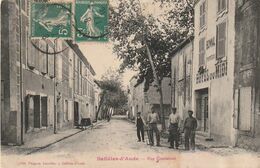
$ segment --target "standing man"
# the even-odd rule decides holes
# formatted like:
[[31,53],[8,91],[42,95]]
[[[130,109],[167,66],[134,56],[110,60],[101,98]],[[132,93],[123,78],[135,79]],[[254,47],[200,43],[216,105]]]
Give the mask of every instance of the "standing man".
[[[141,142],[141,138],[142,135],[142,140],[144,143],[144,121],[142,117],[141,116],[141,112],[138,112],[137,115],[136,122],[137,132],[138,142]],[[140,137],[140,133],[141,135]]]
[[195,133],[197,126],[197,120],[192,116],[194,111],[190,110],[188,112],[189,117],[187,117],[184,123],[184,128],[183,132],[184,130],[185,144],[185,150],[189,150],[190,149],[189,146],[190,145],[192,150],[195,150]]
[[168,148],[174,148],[174,144],[175,144],[175,148],[178,149],[179,145],[178,140],[179,142],[179,127],[178,129],[180,119],[178,114],[176,114],[176,108],[174,107],[172,108],[172,112],[169,116],[169,135],[170,147]]
[[148,126],[150,130],[151,144],[152,147],[154,144],[153,132],[155,132],[156,136],[156,140],[157,144],[156,146],[160,146],[160,138],[159,131],[157,125],[157,124],[159,121],[159,117],[157,113],[155,113],[155,112],[154,105],[151,109],[152,114],[151,112],[148,116],[148,124],[149,124]]

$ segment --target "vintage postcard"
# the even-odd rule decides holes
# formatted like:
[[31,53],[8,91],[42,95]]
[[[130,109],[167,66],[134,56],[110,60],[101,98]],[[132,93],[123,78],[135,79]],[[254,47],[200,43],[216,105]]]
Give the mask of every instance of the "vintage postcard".
[[260,0],[254,0],[1,0],[0,23],[0,85],[1,100],[0,104],[1,116],[1,168],[115,168],[119,167],[170,168],[260,168],[260,16]]

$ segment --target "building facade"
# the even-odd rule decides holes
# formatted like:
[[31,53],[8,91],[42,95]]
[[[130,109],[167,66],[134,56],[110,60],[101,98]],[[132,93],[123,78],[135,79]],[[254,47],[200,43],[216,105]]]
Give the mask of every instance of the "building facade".
[[260,2],[256,0],[249,0],[245,1],[237,0],[236,3],[235,30],[236,33],[235,38],[235,51],[234,94],[234,118],[233,126],[237,132],[237,140],[236,145],[242,147],[260,151],[260,74],[260,49],[259,51],[260,45]]
[[193,107],[196,112],[195,114],[198,121],[198,130],[206,136],[220,141],[224,144],[230,145],[235,143],[235,131],[232,126],[233,120],[232,116],[234,107],[233,100],[234,68],[234,57],[235,35],[234,31],[235,23],[235,1],[229,0],[219,1],[201,0],[196,2],[195,7],[195,22],[193,72],[193,84],[192,89],[193,95]]
[[[155,111],[159,112],[160,110],[160,99],[159,94],[156,87],[154,87],[152,83],[149,88],[145,93],[144,88],[144,82],[137,84],[137,79],[136,77],[132,77],[130,81],[129,91],[128,95],[129,109],[128,113],[131,119],[135,119],[137,112],[141,112],[145,120],[147,119],[147,116],[150,111],[151,113],[151,107],[153,106],[155,107]],[[172,79],[165,77],[162,81],[163,102],[165,118],[169,117],[171,103],[170,84],[170,80]]]
[[195,3],[195,23],[193,69],[192,92],[192,106],[199,124],[198,132],[202,135],[222,143],[223,145],[242,146],[256,150],[259,150],[259,95],[259,58],[259,6],[259,2],[254,0],[218,0],[214,1],[206,0],[197,0]]
[[71,128],[80,124],[81,118],[91,118],[94,112],[94,77],[95,73],[92,67],[78,47],[70,41],[60,40],[31,40],[29,36],[29,28],[28,15],[29,17],[28,1],[24,0],[20,1],[10,0],[3,0],[1,8],[1,31],[1,88],[2,92],[1,97],[1,140],[3,144],[13,144],[20,145],[41,134],[57,132],[62,129]]
[[173,51],[171,61],[171,101],[172,107],[176,107],[177,108],[177,112],[179,115],[182,121],[188,116],[188,110],[192,110],[192,70],[193,48],[193,37],[191,37],[186,40],[179,46]]

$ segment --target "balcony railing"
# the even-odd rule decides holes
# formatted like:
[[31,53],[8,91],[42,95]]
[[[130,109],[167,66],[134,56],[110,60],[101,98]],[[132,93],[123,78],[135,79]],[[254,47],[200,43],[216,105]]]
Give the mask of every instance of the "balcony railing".
[[197,74],[196,75],[196,84],[202,83],[205,82],[216,79],[220,78],[227,75],[227,61],[225,60],[226,61],[221,61],[216,63],[215,65],[216,67],[216,71],[211,73],[209,73],[209,70],[204,67],[200,68]]

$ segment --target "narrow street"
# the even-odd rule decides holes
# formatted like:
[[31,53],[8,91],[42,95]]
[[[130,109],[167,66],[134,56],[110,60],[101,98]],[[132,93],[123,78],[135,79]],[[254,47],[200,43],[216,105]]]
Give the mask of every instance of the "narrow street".
[[[256,165],[251,165],[250,168],[258,167],[259,156],[253,153],[246,153],[242,149],[241,151],[232,149],[219,149],[201,150],[197,149],[195,152],[179,151],[168,148],[167,140],[162,138],[162,147],[157,147],[155,146],[151,147],[142,142],[137,142],[136,132],[134,124],[121,117],[113,117],[111,121],[99,124],[91,129],[86,130],[52,145],[44,149],[35,152],[29,155],[23,157],[15,156],[4,156],[2,159],[3,165],[7,164],[11,167],[15,165],[19,167],[54,167],[115,167],[119,166],[126,167],[141,167],[145,164],[146,166],[155,167],[207,167],[207,166],[219,168],[229,160],[236,159],[241,160],[241,162],[236,161],[236,164],[230,162],[231,167],[245,167],[247,163],[242,160],[252,161]],[[17,161],[15,162],[10,162],[10,159]],[[207,157],[207,162],[205,162],[205,157]],[[190,160],[194,160],[194,162],[190,162]],[[217,160],[218,164],[214,164]]]
[[55,144],[45,149],[38,152],[43,154],[46,153],[50,154],[51,153],[71,153],[69,154],[78,153],[86,153],[90,152],[95,151],[95,153],[111,151],[115,150],[119,152],[122,151],[127,151],[131,153],[142,153],[146,152],[153,153],[173,152],[173,150],[168,148],[165,143],[162,143],[162,146],[160,147],[153,146],[153,147],[148,146],[145,142],[137,142],[136,129],[133,123],[127,120],[123,117],[119,117],[115,116],[110,122],[105,122],[100,125],[96,126],[95,128],[84,131],[83,132],[65,140]]

